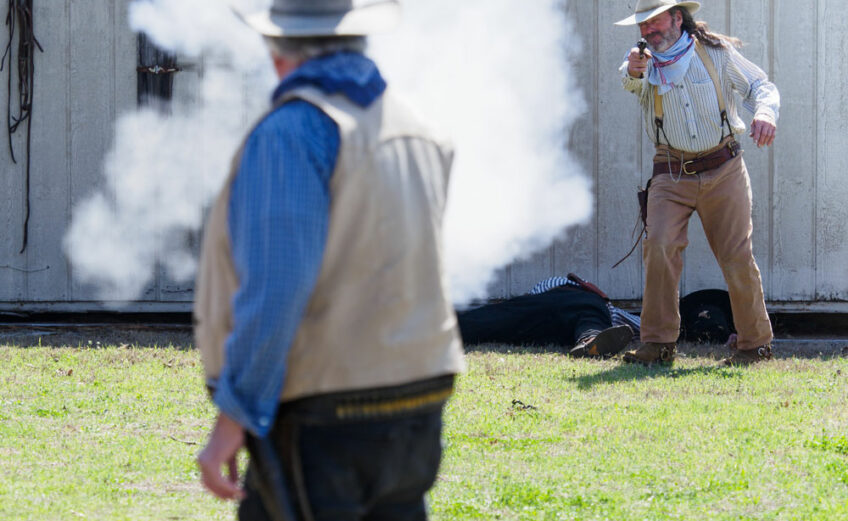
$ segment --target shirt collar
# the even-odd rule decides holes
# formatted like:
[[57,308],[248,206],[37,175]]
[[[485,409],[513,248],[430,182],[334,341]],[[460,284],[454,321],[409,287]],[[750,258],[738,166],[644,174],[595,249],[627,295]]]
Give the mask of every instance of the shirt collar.
[[360,53],[344,51],[320,56],[306,61],[280,82],[271,99],[275,101],[287,92],[299,87],[312,86],[329,95],[342,94],[361,107],[367,107],[386,90],[386,83],[374,62]]

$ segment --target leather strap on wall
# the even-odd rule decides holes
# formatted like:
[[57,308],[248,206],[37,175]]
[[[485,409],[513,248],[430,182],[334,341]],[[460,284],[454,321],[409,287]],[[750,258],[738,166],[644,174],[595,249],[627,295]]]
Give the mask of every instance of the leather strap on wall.
[[[44,51],[34,34],[33,7],[33,0],[9,0],[6,24],[9,29],[9,39],[0,63],[0,70],[6,69],[8,75],[7,114],[8,142],[12,161],[17,164],[12,140],[12,136],[22,124],[26,125],[24,184],[25,201],[21,253],[27,249],[30,214],[30,205],[31,127],[34,96],[35,50]],[[17,103],[13,105],[13,78],[17,72]]]

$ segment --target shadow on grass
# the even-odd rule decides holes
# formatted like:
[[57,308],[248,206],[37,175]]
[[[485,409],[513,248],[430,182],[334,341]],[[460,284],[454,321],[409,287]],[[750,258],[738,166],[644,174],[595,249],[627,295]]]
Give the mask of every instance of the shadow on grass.
[[691,368],[677,368],[656,364],[649,366],[622,364],[597,373],[571,377],[567,379],[577,383],[579,389],[589,389],[596,385],[603,384],[613,384],[618,382],[645,379],[668,378],[672,379],[683,378],[694,375],[708,375],[723,378],[740,378],[742,374],[737,368],[725,367],[716,365]]
[[552,345],[541,346],[527,345],[495,344],[475,344],[471,345],[464,345],[464,349],[466,353],[485,353],[508,354],[516,354],[520,355],[527,354],[559,354],[566,355],[571,346],[566,347],[562,346]]
[[49,327],[39,328],[0,328],[0,345],[21,348],[36,348],[40,347],[59,348],[100,348],[120,346],[138,348],[159,348],[168,347],[183,350],[194,349],[193,336],[190,328],[182,327],[152,327],[140,326],[88,326],[53,328]]
[[[793,358],[806,359],[831,360],[841,358],[848,358],[848,341],[833,339],[776,339],[773,343],[773,352],[775,359],[789,359]],[[521,346],[502,344],[481,344],[477,345],[466,345],[464,350],[468,353],[524,354],[559,354],[566,355],[572,346],[547,345],[543,346]],[[728,348],[720,344],[698,344],[687,342],[680,342],[678,346],[678,351],[681,355],[693,358],[701,358],[717,362],[732,353]],[[636,343],[632,343],[627,349],[635,347]]]

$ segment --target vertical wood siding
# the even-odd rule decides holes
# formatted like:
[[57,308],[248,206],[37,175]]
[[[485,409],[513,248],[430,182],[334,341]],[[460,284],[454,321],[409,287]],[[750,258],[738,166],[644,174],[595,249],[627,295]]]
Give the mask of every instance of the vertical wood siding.
[[[753,190],[754,252],[762,274],[767,300],[788,309],[806,309],[805,302],[845,302],[848,297],[848,155],[848,55],[842,51],[848,43],[838,0],[704,0],[696,18],[707,21],[714,30],[738,36],[746,43],[741,52],[767,72],[783,95],[777,143],[769,149],[757,149],[747,136],[741,136]],[[520,294],[543,278],[573,271],[598,282],[615,300],[639,299],[642,291],[642,267],[639,251],[614,271],[610,266],[628,250],[631,230],[637,214],[636,184],[644,185],[649,176],[653,146],[642,127],[635,98],[620,88],[616,69],[638,37],[637,29],[614,27],[613,22],[628,15],[635,2],[568,1],[567,12],[575,21],[584,54],[574,63],[591,108],[572,131],[571,147],[595,185],[596,211],[590,224],[569,230],[567,237],[532,258],[504,270],[492,290],[500,296]],[[689,228],[689,245],[685,253],[681,292],[713,287],[725,288],[723,276],[711,253],[698,216],[693,216]],[[832,309],[848,309],[842,303]],[[751,115],[742,113],[747,124]]]
[[[800,308],[808,301],[848,301],[848,82],[848,38],[841,0],[705,0],[697,18],[707,20],[714,29],[739,36],[747,43],[741,52],[768,72],[780,89],[783,101],[777,142],[773,148],[757,150],[746,136],[742,137],[754,195],[754,247],[769,302]],[[94,291],[77,280],[62,252],[62,241],[73,206],[102,184],[102,160],[112,141],[113,123],[120,113],[136,106],[136,39],[126,24],[128,0],[98,1],[49,0],[35,2],[36,33],[46,52],[37,54],[32,143],[32,208],[29,249],[19,254],[24,207],[23,164],[13,164],[6,145],[0,147],[0,310],[66,303],[66,307],[93,308]],[[570,230],[549,248],[502,270],[491,290],[496,297],[523,293],[543,278],[572,271],[597,282],[616,300],[639,300],[642,292],[642,266],[639,251],[614,271],[609,268],[630,248],[630,234],[637,216],[636,188],[648,180],[653,147],[644,131],[636,99],[621,88],[616,67],[639,36],[635,28],[613,27],[613,22],[628,15],[634,1],[567,0],[566,12],[574,23],[574,39],[567,44],[581,49],[574,62],[589,108],[571,131],[568,144],[594,185],[595,213],[589,224]],[[698,217],[692,218],[681,291],[724,286],[723,277],[707,245]],[[133,309],[179,309],[191,300],[191,288],[172,282],[160,273]],[[175,98],[192,100],[191,90],[202,67],[178,75]],[[23,155],[23,135],[20,131],[12,141],[19,156]],[[7,82],[0,80],[0,99],[7,99]]]

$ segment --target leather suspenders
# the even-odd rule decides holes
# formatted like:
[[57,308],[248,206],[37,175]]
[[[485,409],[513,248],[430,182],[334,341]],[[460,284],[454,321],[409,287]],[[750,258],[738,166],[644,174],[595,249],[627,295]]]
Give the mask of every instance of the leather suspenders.
[[[706,50],[698,40],[695,41],[695,49],[712,80],[715,88],[722,122],[722,134],[719,143],[725,139],[724,127],[726,124],[728,131],[728,135],[734,135],[727,116],[725,101],[718,74],[713,61]],[[659,94],[657,86],[653,86],[656,138],[656,143],[660,145],[660,131],[665,136],[666,144],[670,145],[663,129],[663,117],[664,117],[662,96]]]
[[[715,88],[722,121],[722,133],[719,144],[723,142],[726,137],[724,133],[724,125],[728,128],[728,136],[732,136],[733,132],[727,116],[725,101],[718,74],[713,61],[698,40],[695,40],[695,49],[708,72],[713,82]],[[640,190],[637,194],[640,208],[640,215],[643,226],[635,243],[629,252],[611,268],[614,269],[630,256],[639,244],[643,236],[647,236],[647,213],[648,193],[653,177],[649,180],[644,190]],[[658,91],[658,87],[654,85],[653,89],[656,133],[656,144],[660,145],[660,131],[665,137],[666,143],[670,146],[663,128],[663,103]],[[732,157],[736,155],[738,148],[734,140],[727,145]],[[690,172],[686,170],[687,163],[694,163],[694,161],[684,162],[680,159],[681,173],[694,174],[695,171]],[[667,173],[671,173],[672,168],[670,162]],[[667,172],[657,172],[656,167],[653,175]],[[720,153],[726,153],[723,149]],[[722,162],[728,158],[722,158]],[[636,225],[638,229],[638,220]]]

